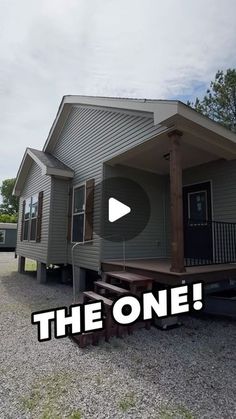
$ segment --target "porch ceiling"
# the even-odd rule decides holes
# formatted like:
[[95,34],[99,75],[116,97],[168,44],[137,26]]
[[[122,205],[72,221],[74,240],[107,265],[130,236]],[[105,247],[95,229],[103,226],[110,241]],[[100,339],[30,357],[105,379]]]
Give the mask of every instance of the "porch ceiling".
[[[114,165],[119,164],[148,171],[162,175],[169,173],[169,163],[168,159],[169,147],[169,142],[168,132],[165,132],[150,140],[129,150],[128,151],[113,158],[106,163]],[[202,136],[191,132],[184,132],[182,129],[183,135],[181,138],[182,166],[185,169],[222,158],[231,159],[236,157],[236,148],[234,154],[231,150],[229,151],[222,148],[217,144],[207,142]]]

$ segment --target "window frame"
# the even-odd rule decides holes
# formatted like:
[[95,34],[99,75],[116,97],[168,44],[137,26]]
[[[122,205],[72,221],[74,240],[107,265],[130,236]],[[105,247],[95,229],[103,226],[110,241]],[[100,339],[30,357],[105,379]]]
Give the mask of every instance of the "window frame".
[[[83,182],[82,182],[73,186],[72,204],[71,219],[71,242],[72,244],[81,243],[85,243],[85,239],[84,241],[85,235],[86,216],[86,198],[87,200],[86,191],[86,181],[85,181]],[[83,241],[73,241],[73,233],[74,217],[75,215],[79,215],[82,214],[84,215],[83,226]],[[84,187],[84,210],[76,213],[74,213],[74,204],[75,190],[80,188],[83,187]]]
[[[25,198],[25,202],[27,202],[27,200],[30,200],[30,208],[29,217],[27,220],[25,217],[25,211],[23,215],[24,218],[23,223],[24,223],[23,232],[23,242],[31,242],[35,243],[37,240],[37,226],[38,212],[39,194],[40,193],[35,193],[29,197]],[[32,218],[32,207],[33,197],[37,197],[37,211],[36,216],[35,216]],[[32,219],[35,220],[36,220],[36,226],[35,235],[35,239],[31,239],[31,229]],[[28,228],[28,232],[26,240],[24,237],[25,223],[27,221],[29,226]],[[26,208],[26,203],[25,206]]]
[[[30,223],[29,236],[29,240],[27,241],[32,242],[36,242],[37,236],[37,227],[38,211],[39,195],[39,193],[38,193],[31,195],[31,202],[30,219]],[[37,195],[37,209],[36,216],[35,216],[32,218],[32,209],[33,201],[33,197],[36,197]],[[31,229],[32,219],[37,221],[36,222],[35,231],[35,239],[31,239]]]
[[0,229],[0,232],[3,233],[3,241],[0,241],[0,245],[5,244],[6,244],[6,230],[4,229]]
[[[24,218],[23,221],[24,225],[23,230],[23,240],[24,242],[28,242],[29,240],[30,223],[31,209],[31,197],[28,197],[24,199],[25,203],[25,205],[23,217]],[[26,216],[27,200],[30,200],[29,209],[30,207],[29,212],[29,218],[26,219],[25,216]],[[28,229],[27,238],[24,238],[25,232],[25,224],[27,220],[28,225]]]

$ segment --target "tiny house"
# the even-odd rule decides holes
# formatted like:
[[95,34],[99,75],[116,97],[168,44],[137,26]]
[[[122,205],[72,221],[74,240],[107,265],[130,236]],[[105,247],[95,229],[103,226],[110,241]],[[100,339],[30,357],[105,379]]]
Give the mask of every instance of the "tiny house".
[[15,223],[0,223],[0,251],[14,251],[16,247],[17,233],[17,224]]
[[[65,269],[72,264],[76,281],[86,289],[86,272],[98,273],[121,269],[138,274],[145,274],[159,284],[175,285],[197,281],[211,282],[236,277],[236,135],[221,125],[203,116],[179,101],[124,99],[76,96],[67,96],[63,99],[42,151],[29,148],[25,152],[16,179],[14,194],[19,197],[19,216],[16,252],[19,258],[19,273],[24,271],[25,258],[37,260],[38,279],[44,282],[48,265],[58,265]],[[100,228],[108,215],[102,204],[101,183],[112,178],[124,178],[137,183],[148,196],[150,207],[148,219],[143,229],[137,235],[118,241],[101,236]],[[122,203],[130,206],[131,193],[127,190]],[[142,220],[136,217],[136,221],[127,226],[126,231],[132,230],[134,224],[138,226]],[[110,196],[116,198],[114,189]]]

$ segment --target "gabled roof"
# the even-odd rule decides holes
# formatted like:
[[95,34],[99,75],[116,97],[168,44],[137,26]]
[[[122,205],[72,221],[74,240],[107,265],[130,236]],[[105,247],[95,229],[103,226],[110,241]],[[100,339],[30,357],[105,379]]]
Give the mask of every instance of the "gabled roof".
[[217,140],[221,142],[223,139],[230,147],[231,143],[236,144],[236,134],[212,120],[202,115],[182,102],[174,100],[155,100],[105,97],[83,96],[75,95],[68,95],[63,97],[56,116],[44,146],[43,150],[47,152],[52,152],[71,110],[73,106],[79,105],[95,107],[144,113],[153,116],[155,125],[160,125],[167,128],[178,127],[181,129],[181,125],[187,126],[193,130],[197,128],[202,131],[202,135],[206,136],[211,135]]
[[20,195],[26,178],[29,170],[33,161],[35,161],[42,170],[42,175],[53,175],[58,177],[67,178],[74,178],[74,172],[67,166],[49,153],[31,148],[27,148],[22,160],[20,167],[17,174],[16,181],[14,187],[13,194],[17,196]]
[[17,177],[13,193],[19,196],[33,159],[42,169],[42,174],[60,176],[69,178],[73,177],[73,171],[58,160],[52,156],[54,148],[60,136],[60,134],[71,111],[74,106],[87,106],[95,108],[136,113],[153,117],[154,125],[158,125],[167,130],[176,129],[183,131],[186,135],[195,133],[208,149],[214,147],[217,151],[219,156],[228,159],[236,159],[236,134],[221,125],[202,115],[180,101],[172,100],[155,100],[88,96],[69,95],[63,97],[56,116],[44,146],[43,151],[36,150],[28,148],[23,158]]
[[67,177],[73,177],[73,172],[70,168],[55,157],[48,153],[43,151],[31,148],[27,148],[28,153],[36,163],[38,163],[46,173],[42,174],[53,175],[64,176],[64,172],[67,172]]

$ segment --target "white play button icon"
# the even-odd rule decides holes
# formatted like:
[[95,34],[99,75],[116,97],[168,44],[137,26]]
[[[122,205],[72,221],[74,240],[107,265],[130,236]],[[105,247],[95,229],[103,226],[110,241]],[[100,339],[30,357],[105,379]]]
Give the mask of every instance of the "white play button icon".
[[108,216],[109,222],[113,223],[114,222],[123,217],[131,212],[131,208],[128,206],[119,201],[114,198],[109,198],[108,212]]
[[[101,209],[102,219],[100,223],[92,222],[94,217],[87,217],[86,222],[91,223],[90,226],[96,235],[110,242],[121,242],[128,241],[138,236],[145,228],[149,221],[151,213],[151,209],[149,197],[143,188],[136,182],[128,178],[117,176],[118,177],[112,176],[107,178],[95,185],[95,189],[94,196],[101,198]],[[90,195],[86,196],[87,202],[93,202],[93,194],[90,201]]]

